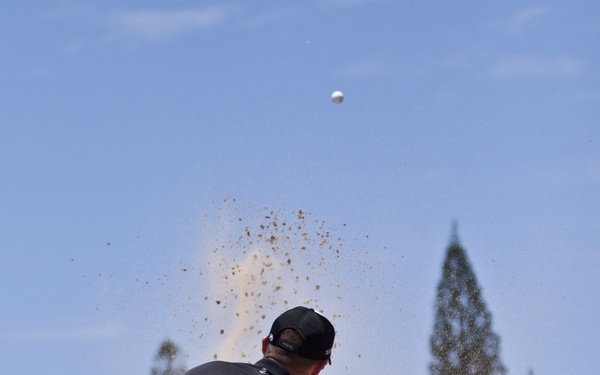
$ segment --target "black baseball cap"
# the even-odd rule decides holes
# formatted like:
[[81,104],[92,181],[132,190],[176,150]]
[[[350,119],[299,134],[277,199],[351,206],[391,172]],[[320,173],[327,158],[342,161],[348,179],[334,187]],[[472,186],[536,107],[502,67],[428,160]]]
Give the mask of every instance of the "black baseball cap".
[[[313,309],[301,306],[298,306],[281,314],[273,323],[268,337],[269,343],[291,352],[297,353],[302,357],[315,360],[328,360],[331,365],[331,354],[335,336],[335,331],[333,326],[328,319]],[[302,344],[298,345],[282,339],[279,336],[281,332],[286,329],[291,329],[298,333],[302,340]]]

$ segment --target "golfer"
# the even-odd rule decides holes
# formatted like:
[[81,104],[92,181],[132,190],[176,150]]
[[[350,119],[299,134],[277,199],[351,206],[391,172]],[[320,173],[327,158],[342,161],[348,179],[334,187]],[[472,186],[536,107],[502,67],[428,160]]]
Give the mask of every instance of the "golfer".
[[327,318],[310,308],[299,306],[285,312],[273,322],[269,335],[262,339],[262,352],[264,357],[254,364],[215,361],[204,364],[187,371],[185,375],[317,375],[323,370],[327,363],[331,364],[331,355],[335,334],[334,327]]

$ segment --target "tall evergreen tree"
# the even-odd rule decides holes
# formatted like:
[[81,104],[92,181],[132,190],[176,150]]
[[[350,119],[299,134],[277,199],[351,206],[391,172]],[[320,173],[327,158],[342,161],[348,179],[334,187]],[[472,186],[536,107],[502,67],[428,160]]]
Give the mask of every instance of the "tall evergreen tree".
[[181,359],[182,355],[180,348],[171,340],[167,339],[162,342],[156,355],[155,356],[155,365],[151,371],[151,375],[183,375],[186,371]]
[[433,333],[430,338],[430,347],[433,359],[429,367],[430,375],[502,375],[508,373],[500,358],[500,337],[492,331],[492,318],[483,299],[481,289],[471,268],[465,251],[459,243],[456,224],[454,222],[451,239],[443,266],[443,274],[437,288],[437,298],[435,306],[435,317]]

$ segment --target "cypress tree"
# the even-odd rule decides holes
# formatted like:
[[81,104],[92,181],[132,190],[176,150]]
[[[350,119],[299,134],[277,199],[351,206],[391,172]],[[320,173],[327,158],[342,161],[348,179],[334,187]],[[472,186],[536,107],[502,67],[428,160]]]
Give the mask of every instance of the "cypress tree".
[[437,296],[435,306],[435,316],[433,332],[430,338],[430,348],[433,358],[429,366],[430,375],[503,375],[508,372],[500,359],[500,337],[492,331],[492,318],[483,299],[481,290],[466,254],[458,239],[456,222],[454,222],[450,244],[447,249],[442,276],[437,288]]
[[175,343],[168,338],[161,343],[158,351],[155,356],[155,364],[151,371],[151,375],[183,375],[186,371],[181,359],[182,355],[180,348]]

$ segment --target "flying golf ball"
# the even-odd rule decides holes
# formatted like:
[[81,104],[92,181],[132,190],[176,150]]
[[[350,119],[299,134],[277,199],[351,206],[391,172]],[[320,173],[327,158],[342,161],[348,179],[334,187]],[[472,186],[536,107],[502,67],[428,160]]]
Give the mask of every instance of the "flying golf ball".
[[332,101],[337,104],[343,103],[344,97],[343,93],[339,91],[335,91],[332,95]]

